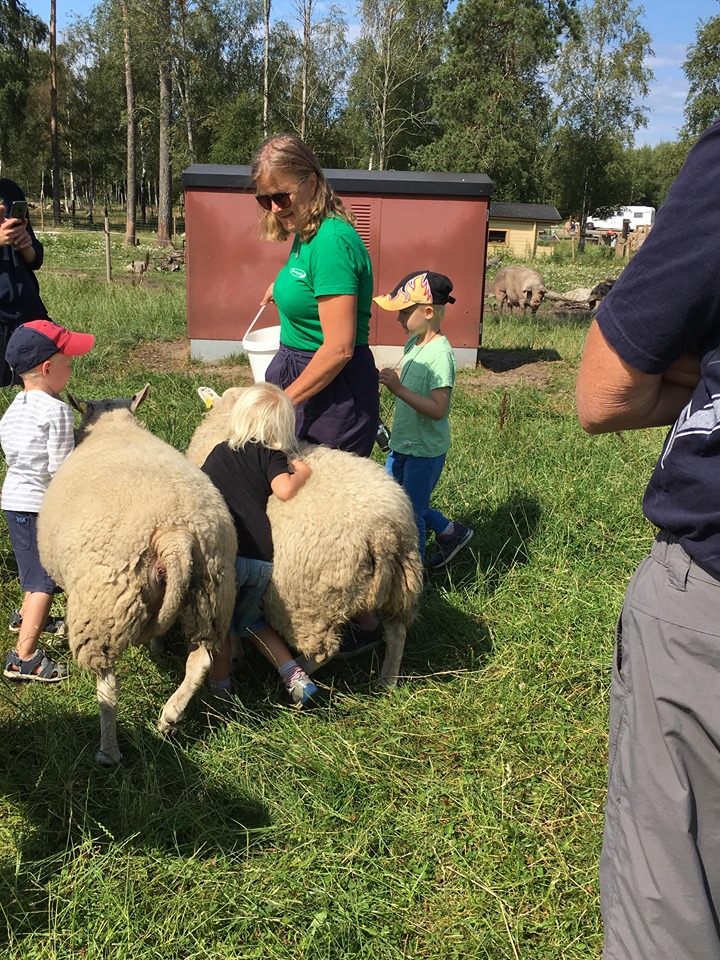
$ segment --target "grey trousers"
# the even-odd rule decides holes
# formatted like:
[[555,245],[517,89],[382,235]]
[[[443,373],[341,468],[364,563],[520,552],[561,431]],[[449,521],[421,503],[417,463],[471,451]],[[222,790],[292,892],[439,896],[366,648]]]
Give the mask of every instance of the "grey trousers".
[[720,651],[720,581],[698,567],[673,538],[662,532],[630,582],[618,626],[611,687],[609,777],[604,836],[600,867],[601,902],[605,932],[604,960],[720,960]]

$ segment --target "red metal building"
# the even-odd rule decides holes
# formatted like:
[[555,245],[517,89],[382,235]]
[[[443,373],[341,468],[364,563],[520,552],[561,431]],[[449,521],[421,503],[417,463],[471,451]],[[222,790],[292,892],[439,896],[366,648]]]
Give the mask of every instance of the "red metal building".
[[[442,329],[454,349],[458,366],[475,366],[481,339],[489,204],[494,183],[484,174],[432,173],[384,171],[325,170],[329,182],[355,217],[357,228],[371,255],[376,294],[388,292],[403,276],[414,270],[430,270],[448,275],[453,280],[456,303],[448,307]],[[260,213],[249,178],[250,167],[195,164],[183,172],[185,200],[188,333],[193,356],[215,360],[241,351],[240,344],[265,292],[289,254],[290,243],[273,243],[260,239],[257,227]],[[394,315],[373,307],[369,341],[379,364],[394,364],[400,357],[405,336]],[[274,305],[268,306],[257,326],[273,326],[279,322]]]

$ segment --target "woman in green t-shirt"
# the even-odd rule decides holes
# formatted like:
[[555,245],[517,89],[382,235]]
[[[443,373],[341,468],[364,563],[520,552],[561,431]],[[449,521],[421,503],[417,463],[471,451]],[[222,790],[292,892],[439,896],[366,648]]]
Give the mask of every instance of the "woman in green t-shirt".
[[266,379],[282,388],[295,403],[298,413],[297,434],[302,439],[369,457],[379,424],[378,374],[368,341],[373,285],[371,260],[347,210],[329,185],[313,151],[296,136],[285,134],[268,140],[257,152],[252,165],[252,178],[262,210],[261,233],[267,239],[277,241],[293,240],[288,260],[261,302],[276,302],[281,321],[280,350],[267,369]]

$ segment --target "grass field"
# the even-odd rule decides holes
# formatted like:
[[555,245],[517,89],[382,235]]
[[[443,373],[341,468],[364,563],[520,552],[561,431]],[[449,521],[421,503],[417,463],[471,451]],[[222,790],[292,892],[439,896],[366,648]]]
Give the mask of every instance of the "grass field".
[[[177,741],[163,740],[154,727],[162,703],[177,684],[184,661],[177,636],[162,662],[137,649],[122,660],[119,734],[125,761],[116,770],[99,769],[92,760],[100,732],[93,677],[75,670],[62,688],[0,683],[0,957],[45,960],[248,958],[565,960],[600,957],[601,941],[597,880],[605,780],[607,703],[613,630],[626,582],[654,535],[640,511],[641,493],[661,444],[662,430],[589,438],[576,425],[573,400],[574,378],[588,321],[550,322],[541,311],[535,319],[486,317],[482,368],[461,373],[453,410],[454,445],[436,495],[439,508],[475,528],[475,538],[446,573],[434,574],[408,641],[402,682],[392,695],[374,693],[370,682],[377,665],[369,659],[326,668],[320,678],[336,690],[331,706],[305,715],[286,707],[275,676],[253,656],[238,675],[239,709],[229,720],[211,716],[196,702]],[[203,382],[222,390],[228,381],[196,363],[176,372],[144,368],[133,352],[141,343],[178,339],[185,331],[184,289],[174,276],[137,287],[95,280],[93,254],[58,242],[42,275],[43,294],[54,318],[97,335],[97,349],[76,361],[72,389],[81,396],[130,394],[149,381],[153,392],[140,414],[151,430],[183,449],[202,414],[194,389]],[[549,286],[567,289],[608,276],[608,263],[553,260],[541,264]],[[0,533],[0,624],[21,597],[4,523]],[[67,275],[86,256],[88,278]]]

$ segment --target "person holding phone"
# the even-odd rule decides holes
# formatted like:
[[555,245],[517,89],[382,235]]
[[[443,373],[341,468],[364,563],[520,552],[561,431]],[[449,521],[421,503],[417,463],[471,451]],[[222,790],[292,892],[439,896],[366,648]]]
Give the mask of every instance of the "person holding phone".
[[12,179],[0,178],[0,386],[8,386],[12,380],[12,374],[5,360],[5,351],[10,334],[25,322],[41,319],[51,319],[40,295],[39,284],[35,274],[43,263],[43,247],[34,234],[27,212],[27,201],[20,187]]

